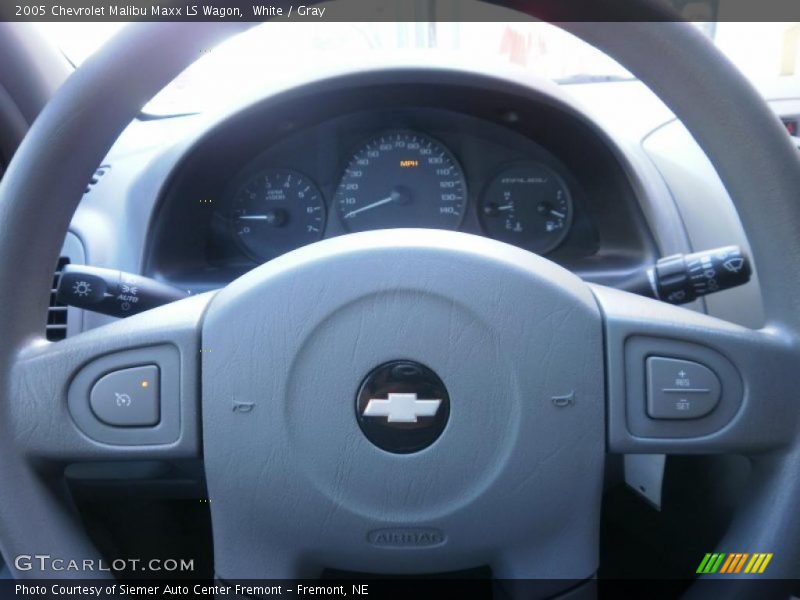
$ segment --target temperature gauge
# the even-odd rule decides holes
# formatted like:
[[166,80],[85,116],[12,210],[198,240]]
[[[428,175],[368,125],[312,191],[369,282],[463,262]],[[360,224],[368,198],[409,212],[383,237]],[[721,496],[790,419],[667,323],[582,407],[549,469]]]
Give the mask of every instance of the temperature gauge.
[[558,246],[566,236],[572,221],[573,206],[569,191],[564,181],[551,168],[539,163],[528,163],[505,168],[491,181],[485,190],[479,208],[481,222],[486,233],[495,239],[519,246],[540,254],[545,254]]

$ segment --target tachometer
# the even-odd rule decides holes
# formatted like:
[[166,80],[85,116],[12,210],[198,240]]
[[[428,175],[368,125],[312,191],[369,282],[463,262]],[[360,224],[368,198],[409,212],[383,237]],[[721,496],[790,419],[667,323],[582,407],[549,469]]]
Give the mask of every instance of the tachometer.
[[490,182],[483,195],[479,209],[481,222],[486,233],[495,239],[519,246],[540,254],[551,251],[563,241],[571,225],[573,208],[570,193],[564,181],[551,168],[539,163],[528,163],[507,167]]
[[349,161],[336,192],[335,199],[340,219],[345,228],[352,232],[376,229],[414,227],[444,229],[456,229],[462,220],[466,201],[466,186],[463,173],[452,153],[439,142],[425,135],[409,131],[383,133],[364,144]]
[[317,241],[321,236],[325,225],[326,213],[323,197],[313,181],[306,176],[288,169],[267,169],[258,173],[246,181],[233,196],[231,218],[236,236],[245,251],[255,259],[268,260],[301,246]]

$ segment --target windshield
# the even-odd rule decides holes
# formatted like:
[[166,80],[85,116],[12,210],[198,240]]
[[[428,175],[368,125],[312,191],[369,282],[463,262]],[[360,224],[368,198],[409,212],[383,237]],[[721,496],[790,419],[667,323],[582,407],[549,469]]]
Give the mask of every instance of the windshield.
[[[280,22],[262,24],[234,37],[206,53],[168,86],[144,108],[146,113],[161,114],[197,112],[252,96],[275,85],[320,75],[348,64],[354,66],[441,62],[452,65],[477,63],[509,69],[519,69],[565,84],[624,81],[633,79],[630,73],[609,57],[568,33],[547,23],[515,21],[511,22],[411,22],[306,23]],[[757,83],[798,77],[799,23],[696,23],[746,75]],[[39,23],[38,27],[53,41],[74,65],[78,65],[125,25],[120,23]]]

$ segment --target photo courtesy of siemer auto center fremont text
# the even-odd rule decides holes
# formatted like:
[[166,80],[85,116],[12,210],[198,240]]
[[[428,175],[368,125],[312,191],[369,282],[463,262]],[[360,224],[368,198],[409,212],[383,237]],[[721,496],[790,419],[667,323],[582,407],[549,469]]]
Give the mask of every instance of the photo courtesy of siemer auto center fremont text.
[[0,6],[0,600],[340,600],[800,600],[800,0],[106,0],[4,0]]

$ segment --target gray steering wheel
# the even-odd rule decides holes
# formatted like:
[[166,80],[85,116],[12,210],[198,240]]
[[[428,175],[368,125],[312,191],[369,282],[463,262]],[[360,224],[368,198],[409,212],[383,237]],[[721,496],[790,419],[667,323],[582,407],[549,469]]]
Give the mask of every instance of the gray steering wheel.
[[[773,552],[770,577],[800,577],[800,437],[797,430],[800,351],[800,162],[788,136],[758,94],[694,27],[681,23],[563,24],[566,29],[612,56],[652,88],[686,125],[713,162],[735,202],[750,241],[762,285],[767,325],[757,332],[624,292],[586,284],[552,262],[497,242],[460,233],[407,230],[350,235],[308,246],[263,265],[216,293],[194,297],[51,344],[41,337],[53,265],[86,181],[142,105],[209,46],[240,29],[229,23],[135,25],[128,27],[70,77],[30,130],[0,185],[0,340],[0,544],[5,557],[45,552],[57,558],[83,560],[97,555],[65,497],[62,478],[64,464],[86,460],[169,459],[203,455],[209,490],[217,572],[221,579],[311,577],[325,567],[388,573],[444,572],[488,563],[498,578],[589,578],[596,572],[604,454],[608,452],[739,453],[752,457],[755,482],[722,543],[721,550]],[[450,398],[448,419],[436,440],[417,452],[396,453],[374,445],[359,428],[355,397],[371,370],[396,360],[415,361],[436,373]],[[161,412],[175,427],[119,439],[82,426],[76,416],[89,399],[74,392],[88,370],[99,374],[137,362],[157,362],[162,372]],[[657,354],[708,365],[721,381],[721,403],[708,417],[676,424],[642,418],[644,358]],[[71,573],[33,570],[15,573],[21,577],[65,576]],[[569,404],[551,401],[568,394]]]

